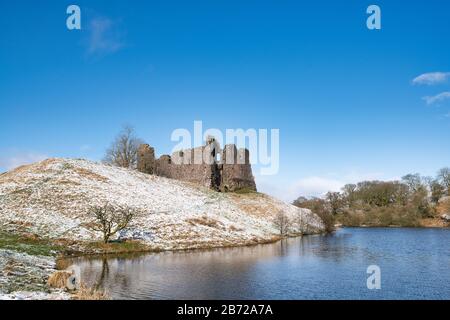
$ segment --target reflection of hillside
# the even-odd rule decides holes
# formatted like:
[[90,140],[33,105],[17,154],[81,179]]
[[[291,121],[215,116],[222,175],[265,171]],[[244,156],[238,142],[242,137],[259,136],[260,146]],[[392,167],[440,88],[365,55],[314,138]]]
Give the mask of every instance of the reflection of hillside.
[[[105,288],[114,298],[132,299],[278,299],[330,298],[329,294],[339,298],[375,298],[365,289],[367,265],[382,263],[385,278],[397,276],[399,270],[406,275],[403,279],[405,284],[412,279],[425,290],[430,297],[442,291],[441,287],[446,285],[441,278],[448,279],[448,261],[446,253],[448,249],[446,245],[450,239],[450,233],[446,230],[398,229],[343,229],[330,236],[312,236],[288,239],[272,244],[247,247],[119,256],[106,258],[102,257],[79,258],[71,260],[82,268],[82,281],[92,286],[98,285]],[[429,270],[420,279],[413,276],[422,270]],[[384,291],[387,298],[397,298],[391,291]],[[394,286],[397,282],[388,282]]]
[[[264,277],[264,270],[273,268],[283,259],[294,259],[292,263],[299,263],[311,256],[338,260],[347,255],[352,248],[345,246],[346,238],[339,236],[305,236],[307,237],[286,239],[273,244],[244,247],[197,250],[151,254],[142,254],[122,255],[108,258],[102,257],[91,259],[74,259],[75,263],[81,264],[84,279],[90,284],[102,287],[110,292],[133,293],[132,298],[150,298],[141,292],[151,293],[156,292],[158,298],[172,297],[175,292],[177,298],[211,298],[224,297],[224,292],[231,297],[241,295],[249,290],[259,290],[260,277]],[[191,288],[197,288],[196,292],[191,292]]]
[[356,251],[362,249],[358,247],[353,245],[349,241],[348,235],[344,234],[339,234],[335,235],[315,236],[308,237],[301,238],[300,254],[302,255],[309,256],[307,255],[323,258],[331,259],[337,262],[354,254]]
[[[259,269],[260,265],[269,264],[274,260],[287,255],[301,247],[301,238],[283,240],[274,244],[243,247],[202,250],[194,250],[178,252],[166,252],[155,254],[149,254],[117,256],[108,259],[101,257],[92,259],[74,258],[73,262],[81,266],[83,280],[93,285],[105,288],[109,292],[158,292],[161,298],[170,297],[169,292],[177,292],[179,298],[212,298],[223,296],[224,292],[229,292],[229,294],[245,292],[248,288],[249,283],[258,284],[254,282],[254,274]],[[197,293],[188,291],[193,287],[200,287]],[[150,298],[143,296],[137,296],[133,298]],[[151,288],[145,287],[151,284]],[[236,281],[237,276],[240,280]]]

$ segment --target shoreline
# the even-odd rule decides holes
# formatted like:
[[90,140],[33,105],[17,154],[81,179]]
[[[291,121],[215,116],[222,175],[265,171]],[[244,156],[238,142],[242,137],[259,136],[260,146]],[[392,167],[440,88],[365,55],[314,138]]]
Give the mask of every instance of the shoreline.
[[418,229],[449,229],[450,227],[450,222],[445,224],[445,222],[440,225],[436,224],[430,225],[408,226],[394,225],[363,225],[365,224],[359,225],[351,225],[337,224],[336,223],[335,228],[397,228]]
[[384,228],[385,229],[418,229],[450,229],[450,226],[398,226],[394,225],[386,226],[375,226],[361,225],[357,226],[347,225],[339,225],[334,227],[337,229],[346,228],[352,228],[373,229],[380,229]]
[[450,221],[445,220],[440,217],[430,217],[428,218],[421,218],[417,221],[417,225],[393,225],[395,224],[387,225],[379,224],[373,225],[367,224],[361,223],[363,224],[347,224],[339,222],[339,218],[334,225],[336,227],[350,227],[373,228],[450,228]]
[[61,255],[56,257],[57,260],[61,260],[77,258],[84,257],[107,256],[111,256],[133,254],[146,254],[169,253],[197,251],[205,251],[219,249],[226,249],[239,248],[252,247],[261,245],[272,244],[276,243],[280,241],[292,238],[298,238],[306,236],[326,235],[327,233],[321,232],[323,233],[297,234],[281,237],[275,237],[272,239],[261,241],[254,243],[247,243],[231,245],[208,246],[200,247],[183,248],[169,249],[159,249],[139,250],[104,252],[86,252],[79,254]]

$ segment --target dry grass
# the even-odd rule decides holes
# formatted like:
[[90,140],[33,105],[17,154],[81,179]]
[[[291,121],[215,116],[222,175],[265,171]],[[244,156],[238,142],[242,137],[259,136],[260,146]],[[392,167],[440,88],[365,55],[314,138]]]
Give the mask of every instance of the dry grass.
[[20,176],[20,174],[28,172],[30,169],[35,170],[42,173],[43,172],[47,171],[47,166],[58,161],[58,159],[50,158],[52,159],[47,159],[33,164],[25,165],[20,166],[2,174],[2,182],[16,182],[17,175],[18,176]]
[[[108,294],[103,290],[92,288],[87,287],[83,282],[80,286],[80,288],[72,293],[72,299],[77,300],[109,300],[110,298]],[[53,288],[63,289],[67,289],[66,283],[68,279],[72,274],[71,272],[63,271],[57,271],[50,276],[47,282],[48,285]]]
[[438,215],[446,214],[450,214],[450,197],[446,197],[446,198],[440,200],[436,208]]
[[448,227],[450,224],[440,218],[425,218],[420,220],[420,225],[423,227],[436,227],[441,228]]
[[73,167],[72,170],[80,175],[80,176],[94,180],[102,182],[108,182],[108,178],[105,177],[93,172],[83,168],[77,167]]
[[121,242],[113,242],[105,243],[102,241],[100,241],[85,243],[83,245],[82,251],[86,254],[119,254],[123,253],[144,252],[150,251],[150,246],[145,243],[138,241],[132,240]]
[[240,188],[242,189],[238,189],[233,192],[236,194],[257,194],[257,191],[254,190],[250,188]]
[[234,226],[236,225],[231,225],[230,227],[229,225],[229,230],[235,232],[239,232],[244,231],[244,229]]
[[65,289],[66,287],[67,281],[72,274],[71,272],[63,271],[57,271],[51,275],[50,276],[47,282],[48,285],[53,288]]
[[82,184],[80,182],[72,181],[65,179],[61,179],[63,180],[58,180],[58,185],[77,186],[81,186]]
[[72,262],[68,259],[63,258],[63,256],[56,259],[56,269],[62,271],[66,269],[72,265]]
[[279,210],[278,205],[269,197],[263,194],[257,193],[238,194],[234,193],[226,194],[238,207],[249,215],[258,218],[264,217],[269,218],[273,217],[273,213]]
[[79,289],[72,295],[72,299],[75,300],[109,300],[111,299],[109,295],[104,290],[100,290],[95,288],[90,288],[85,285],[86,284],[81,284],[80,289]]
[[200,218],[193,218],[185,220],[188,222],[192,225],[200,225],[207,226],[213,228],[220,229],[224,229],[224,227],[222,223],[214,219],[210,218],[207,216],[203,216]]

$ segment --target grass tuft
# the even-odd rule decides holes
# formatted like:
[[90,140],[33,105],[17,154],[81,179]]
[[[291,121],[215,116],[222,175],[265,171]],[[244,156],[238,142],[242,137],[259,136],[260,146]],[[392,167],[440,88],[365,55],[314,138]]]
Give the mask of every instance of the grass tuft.
[[110,296],[106,293],[106,291],[94,288],[90,288],[83,284],[81,284],[80,289],[75,292],[71,297],[75,300],[111,300]]
[[70,272],[64,271],[58,271],[50,275],[50,276],[47,282],[48,286],[49,286],[53,288],[65,289],[67,285],[67,281],[72,274]]

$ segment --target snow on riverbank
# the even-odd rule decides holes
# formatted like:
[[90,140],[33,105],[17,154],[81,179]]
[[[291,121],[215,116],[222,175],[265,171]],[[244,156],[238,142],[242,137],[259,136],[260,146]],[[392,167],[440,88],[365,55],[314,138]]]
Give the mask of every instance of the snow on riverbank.
[[0,300],[65,300],[70,298],[70,295],[60,290],[50,290],[46,285],[46,281],[49,275],[55,271],[55,261],[53,257],[34,256],[9,250],[0,249]]
[[0,294],[0,300],[70,300],[71,298],[70,294],[69,294],[60,290],[53,292],[49,293],[45,292],[33,292],[21,291],[15,292],[8,294]]

